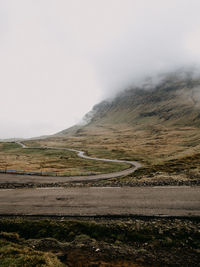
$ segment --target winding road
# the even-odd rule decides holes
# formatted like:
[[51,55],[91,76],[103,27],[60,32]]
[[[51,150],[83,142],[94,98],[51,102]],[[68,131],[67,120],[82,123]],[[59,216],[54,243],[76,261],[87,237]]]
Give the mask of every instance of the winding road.
[[[128,163],[132,166],[129,169],[113,173],[93,175],[64,177],[60,176],[17,175],[13,174],[0,174],[0,186],[7,189],[0,189],[0,216],[14,215],[53,216],[146,216],[200,217],[200,187],[180,186],[144,187],[71,187],[67,188],[61,186],[68,182],[106,179],[123,176],[131,173],[141,166],[138,162],[132,161],[132,162],[120,160],[101,159],[87,156],[84,152],[72,149],[49,147],[44,147],[51,149],[61,149],[76,152],[80,157],[93,160],[113,162],[123,162]],[[35,186],[39,185],[43,188],[29,188],[15,189],[19,185],[23,186],[28,185]],[[22,142],[16,142],[24,148],[29,149]],[[8,189],[9,185],[14,185],[14,189]],[[53,187],[57,182],[60,187]]]
[[[36,149],[40,148],[60,150],[64,150],[73,152],[77,153],[78,156],[85,159],[108,162],[123,163],[127,163],[131,165],[131,167],[127,169],[121,171],[103,174],[99,174],[85,175],[85,173],[79,173],[79,175],[73,174],[64,176],[62,173],[52,173],[52,175],[48,175],[48,173],[43,173],[43,175],[39,177],[39,171],[38,174],[36,172],[34,173],[38,175],[21,174],[23,175],[18,174],[6,173],[0,173],[0,184],[3,183],[7,182],[12,183],[24,183],[25,180],[27,184],[28,183],[38,183],[38,182],[43,184],[46,183],[56,183],[85,181],[90,181],[95,180],[115,178],[127,175],[132,173],[136,170],[141,167],[141,164],[135,161],[115,160],[92,157],[85,155],[85,152],[78,150],[68,148],[52,147],[44,146],[46,147],[29,147],[32,149]],[[26,145],[19,141],[16,141],[17,144],[20,145],[25,149],[30,149]]]

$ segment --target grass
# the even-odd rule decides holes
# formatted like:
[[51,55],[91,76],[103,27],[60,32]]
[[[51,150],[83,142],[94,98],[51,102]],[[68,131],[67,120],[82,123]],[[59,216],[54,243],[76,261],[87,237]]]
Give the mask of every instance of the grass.
[[170,174],[182,175],[186,179],[199,178],[200,174],[199,154],[200,150],[200,133],[199,128],[191,127],[168,127],[160,125],[141,128],[120,125],[104,126],[98,125],[82,128],[75,136],[61,137],[52,137],[47,139],[34,141],[39,145],[43,145],[68,147],[86,150],[88,154],[93,156],[113,159],[134,160],[141,162],[143,167],[135,172],[135,173],[125,178],[120,178],[120,180],[132,180],[133,176],[135,178],[151,175],[155,176],[160,172]]
[[[82,128],[74,136],[62,137],[52,137],[47,139],[31,141],[26,141],[27,146],[48,146],[73,148],[86,151],[88,155],[104,158],[127,160],[135,160],[141,162],[143,166],[133,174],[126,177],[116,179],[112,179],[110,185],[114,182],[131,182],[147,180],[184,180],[199,179],[200,175],[199,153],[200,151],[200,133],[199,128],[191,127],[167,127],[162,125],[152,126],[142,128],[119,125],[107,125],[105,126],[98,125]],[[17,148],[15,144],[4,144],[0,153],[0,166],[5,167],[8,162],[12,163],[9,168],[33,170],[60,171],[84,171],[107,172],[128,167],[123,165],[91,161],[79,159],[74,153],[61,151],[33,149],[26,150],[21,148]]]
[[101,157],[132,160],[136,159],[150,165],[160,163],[172,159],[176,159],[184,156],[193,154],[200,150],[200,133],[199,128],[191,127],[168,127],[160,125],[149,126],[145,128],[138,128],[121,124],[119,125],[103,125],[89,126],[84,128],[75,135],[70,137],[52,137],[47,139],[35,141],[37,143],[43,145],[71,147],[79,149],[85,149],[88,154]]
[[[93,266],[92,264],[84,265],[95,254],[96,259],[100,262],[101,258],[112,258],[112,253],[117,260],[120,256],[128,260],[131,256],[135,261],[138,257],[139,260],[144,259],[153,266],[172,266],[179,261],[180,266],[196,266],[191,264],[198,263],[198,253],[200,246],[199,220],[161,219],[135,219],[113,220],[109,219],[93,220],[47,219],[40,220],[38,219],[13,218],[0,218],[0,266],[63,266],[59,259],[70,266]],[[85,248],[89,254],[83,256],[79,265],[75,265],[76,261],[80,255],[84,255]],[[69,256],[72,250],[79,250],[72,260]],[[95,252],[98,247],[102,255]],[[170,265],[164,261],[172,261]],[[190,265],[184,265],[185,263]]]
[[[95,183],[94,186],[121,186],[150,185],[183,185],[183,184],[187,185],[196,184],[200,179],[200,152],[191,156],[188,156],[177,159],[171,160],[158,164],[147,165],[142,167],[138,169],[133,173],[124,177],[117,178],[113,178],[108,180],[103,180]],[[87,185],[93,186],[93,184],[88,182]]]
[[[173,174],[180,179],[189,180],[195,178],[199,179],[200,173],[199,157],[200,147],[200,133],[199,128],[190,126],[176,126],[151,125],[143,127],[138,125],[134,126],[130,126],[119,124],[113,125],[95,125],[84,127],[72,136],[52,137],[45,139],[26,142],[28,146],[49,146],[73,148],[83,150],[89,155],[103,158],[127,160],[135,160],[141,162],[143,167],[135,173],[124,178],[120,178],[120,180],[127,181],[145,177],[149,180],[149,176],[153,176],[153,179],[159,178],[158,172],[163,172],[162,179]],[[80,159],[74,154],[69,152],[63,155],[63,151],[39,150],[25,150],[17,148],[15,144],[15,148],[6,143],[0,153],[0,166],[5,167],[8,162],[13,164],[10,168],[22,169],[25,166],[27,170],[39,170],[56,171],[60,170],[67,171],[84,171],[107,172],[127,167],[119,164],[90,161]]]
[[[173,238],[175,235],[174,243],[186,240],[190,237],[193,241],[190,244],[196,248],[200,248],[200,235],[198,228],[199,223],[186,220],[185,222],[177,219],[164,219],[134,220],[125,221],[125,222],[119,220],[115,221],[93,221],[67,220],[60,221],[55,219],[33,220],[19,218],[15,219],[0,219],[0,228],[1,232],[0,237],[13,242],[19,240],[19,236],[25,239],[30,239],[53,238],[61,242],[71,242],[78,239],[82,235],[100,241],[106,241],[112,243],[118,240],[125,243],[128,242],[140,242],[142,243],[148,241],[163,240],[167,237]],[[5,234],[4,232],[7,232],[11,234]],[[179,229],[176,229],[177,225]]]
[[100,162],[92,160],[82,159],[77,156],[76,153],[68,151],[60,150],[33,148],[24,149],[19,145],[15,143],[0,143],[0,168],[4,169],[23,170],[33,171],[54,172],[93,172],[102,173],[118,171],[129,167],[129,164],[124,163],[120,163]]
[[24,243],[24,239],[20,238],[18,234],[17,233],[13,233],[1,232],[0,235],[0,266],[5,267],[9,266],[18,267],[24,266],[25,267],[33,267],[37,266],[50,267],[63,267],[64,265],[60,262],[56,256],[51,253],[44,252],[36,250],[25,244]]
[[[152,90],[136,89],[125,90],[113,99],[107,102],[103,102],[96,105],[94,115],[90,123],[84,126],[75,126],[47,139],[27,141],[28,146],[38,146],[42,145],[74,148],[83,150],[92,156],[114,159],[136,160],[143,164],[143,169],[137,171],[136,177],[138,173],[144,175],[153,174],[159,171],[167,173],[181,173],[188,170],[197,176],[200,171],[198,162],[195,158],[200,152],[200,123],[199,116],[200,108],[197,88],[200,83],[199,79],[188,78],[181,78],[175,74],[166,78]],[[16,166],[23,167],[19,164],[26,162],[30,162],[27,167],[31,166],[38,169],[46,168],[52,170],[53,168],[62,169],[70,160],[59,159],[57,154],[53,159],[53,155],[45,155],[44,151],[29,151],[36,158],[32,161],[20,151],[18,159],[16,156],[17,147],[13,155],[8,156],[9,146],[7,143],[1,150],[0,164],[5,166],[9,162],[16,162]],[[92,171],[102,171],[102,162],[99,164],[92,162],[93,167]],[[76,157],[77,164],[72,163],[72,169],[82,166]],[[37,161],[35,152],[40,153],[39,161],[40,165]],[[91,170],[91,168],[84,165],[84,169]],[[45,162],[50,162],[49,167]],[[110,171],[109,166],[105,167]]]
[[197,153],[197,154],[190,156],[185,157],[174,160],[170,160],[162,164],[153,165],[148,167],[144,167],[137,170],[134,174],[135,177],[153,174],[160,172],[172,174],[179,174],[183,173],[187,174],[190,179],[200,178],[200,172],[199,174],[200,166],[200,153]]

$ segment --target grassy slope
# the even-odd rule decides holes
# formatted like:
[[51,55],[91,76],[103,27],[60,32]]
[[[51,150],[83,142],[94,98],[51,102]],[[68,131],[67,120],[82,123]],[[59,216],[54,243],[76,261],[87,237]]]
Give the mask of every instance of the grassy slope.
[[[177,77],[168,77],[157,87],[149,90],[141,89],[130,89],[118,95],[112,100],[103,102],[95,106],[92,112],[94,114],[90,123],[85,126],[76,126],[62,132],[57,135],[50,138],[40,140],[27,142],[28,146],[35,145],[44,145],[76,148],[85,151],[90,155],[107,158],[116,159],[139,160],[150,172],[161,166],[163,172],[166,165],[166,172],[171,163],[178,164],[180,160],[186,163],[186,169],[195,169],[195,176],[199,173],[199,165],[197,161],[200,150],[200,102],[199,91],[200,80],[189,79],[185,79]],[[80,159],[73,153],[61,151],[39,150],[25,150],[15,147],[11,149],[4,144],[1,148],[0,153],[0,167],[4,168],[33,170],[54,171],[87,171],[108,172],[128,167],[112,163],[101,163]],[[187,160],[190,157],[195,160]]]
[[[105,101],[95,106],[93,110],[94,115],[91,121],[88,125],[74,128],[66,130],[55,136],[38,142],[42,144],[71,147],[86,150],[88,154],[103,157],[121,159],[137,160],[143,163],[144,167],[148,169],[150,174],[154,170],[160,167],[162,172],[175,171],[180,170],[180,172],[186,170],[194,170],[189,174],[190,178],[193,174],[196,178],[199,174],[200,167],[198,162],[200,150],[200,99],[199,95],[200,87],[200,80],[188,79],[184,79],[176,77],[170,77],[162,82],[159,86],[151,90],[137,89],[130,89],[120,94],[111,101]],[[177,167],[181,164],[181,168]],[[173,165],[173,168],[168,166]],[[187,179],[189,177],[183,176]]]
[[94,107],[94,115],[92,121],[87,125],[77,130],[69,137],[69,142],[65,136],[68,132],[67,130],[62,132],[64,141],[77,147],[84,146],[91,148],[99,148],[104,147],[111,151],[115,149],[134,157],[134,156],[145,159],[152,164],[153,161],[166,160],[175,157],[187,155],[199,150],[200,146],[199,140],[200,134],[200,101],[199,94],[200,88],[195,88],[200,85],[200,80],[179,80],[178,78],[173,80],[165,80],[162,84],[151,90],[134,89],[125,91],[109,102],[102,102]]
[[[138,160],[143,163],[146,172],[152,173],[161,168],[162,172],[175,171],[179,169],[181,174],[184,169],[185,163],[185,170],[190,170],[188,177],[184,173],[184,178],[200,176],[198,160],[200,149],[200,103],[199,90],[200,80],[177,78],[179,77],[169,77],[155,88],[150,90],[138,89],[130,89],[120,94],[111,101],[105,101],[95,106],[92,112],[94,114],[90,123],[85,126],[76,126],[64,131],[52,137],[40,140],[27,142],[28,146],[35,145],[44,145],[76,148],[85,151],[90,155],[107,158],[116,159]],[[105,163],[86,162],[69,153],[63,156],[63,152],[31,151],[24,151],[16,149],[11,156],[7,150],[0,153],[1,166],[5,166],[6,162],[12,162],[11,168],[21,168],[26,164],[26,169],[42,169],[50,171],[79,171],[83,170],[90,171],[111,171],[118,167],[116,164],[107,166]],[[178,168],[181,160],[182,167]],[[173,168],[168,167],[173,164]]]

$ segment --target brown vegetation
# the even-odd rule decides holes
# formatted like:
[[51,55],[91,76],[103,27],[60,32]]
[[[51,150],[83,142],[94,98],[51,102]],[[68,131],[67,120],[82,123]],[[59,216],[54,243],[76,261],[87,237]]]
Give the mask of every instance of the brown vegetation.
[[90,267],[97,266],[101,267],[128,266],[134,267],[145,266],[199,266],[199,220],[163,219],[153,219],[149,218],[143,219],[107,219],[85,220],[53,219],[54,218],[44,220],[15,218],[11,219],[0,219],[0,230],[3,231],[0,235],[0,262],[1,266],[10,266],[5,263],[11,261],[16,266],[62,266],[59,260],[66,266],[83,266]]
[[75,152],[66,151],[62,150],[58,150],[38,148],[39,149],[33,148],[31,149],[27,148],[23,149],[18,145],[14,143],[0,143],[0,169],[21,170],[31,171],[54,172],[88,172],[103,173],[112,172],[128,168],[129,164],[124,163],[100,162],[92,160],[83,159],[77,156]]

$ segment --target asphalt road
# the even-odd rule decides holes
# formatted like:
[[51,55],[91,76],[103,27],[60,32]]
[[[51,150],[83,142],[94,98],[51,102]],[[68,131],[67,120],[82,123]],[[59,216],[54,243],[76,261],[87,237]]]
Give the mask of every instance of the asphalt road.
[[[103,174],[99,174],[85,175],[84,171],[81,175],[56,176],[56,174],[49,175],[44,173],[44,175],[38,175],[20,174],[4,173],[0,173],[0,185],[3,184],[17,184],[21,185],[28,184],[36,184],[34,185],[43,184],[50,184],[57,183],[64,184],[65,182],[92,181],[106,179],[115,178],[128,175],[132,173],[136,170],[142,166],[139,162],[133,161],[106,159],[87,156],[84,151],[75,150],[75,149],[64,148],[48,147],[46,146],[45,148],[57,150],[63,150],[75,152],[79,157],[92,160],[108,162],[122,163],[126,163],[130,164],[130,168],[121,171]],[[20,145],[25,149],[29,149],[29,147],[18,141],[16,143]],[[31,147],[31,149],[36,148],[43,148],[41,147]]]
[[172,216],[200,216],[200,187],[188,187],[184,186],[180,187],[150,187],[140,188],[129,187],[115,188],[105,187],[75,188],[60,188],[16,189],[0,189],[0,214],[5,215],[49,215],[72,216],[84,216],[107,215],[142,215],[147,216],[151,215]]
[[3,184],[11,184],[22,185],[26,184],[39,185],[44,184],[42,185],[48,184],[52,184],[56,183],[63,184],[69,182],[94,181],[98,180],[105,179],[115,178],[128,175],[129,174],[134,172],[137,168],[136,167],[132,167],[130,168],[122,171],[104,174],[84,175],[74,176],[76,175],[68,176],[57,176],[35,175],[31,175],[21,174],[23,175],[18,174],[0,173],[0,185]]

